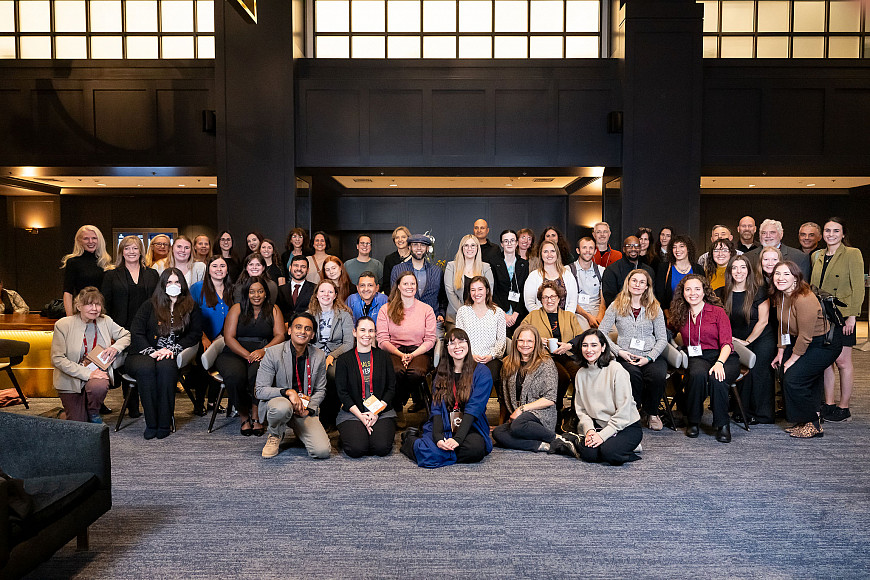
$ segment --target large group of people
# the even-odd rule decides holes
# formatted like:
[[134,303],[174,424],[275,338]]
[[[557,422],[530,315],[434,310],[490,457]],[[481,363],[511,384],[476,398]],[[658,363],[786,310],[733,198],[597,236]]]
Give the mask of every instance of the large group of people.
[[[610,226],[602,221],[574,245],[555,227],[546,228],[539,240],[529,228],[502,231],[497,244],[490,241],[487,221],[477,220],[443,270],[432,258],[433,238],[398,226],[391,235],[396,249],[381,260],[372,257],[372,236],[360,233],[356,240],[357,255],[345,261],[331,254],[329,234],[292,228],[283,251],[257,231],[246,234],[240,253],[227,230],[216,238],[156,235],[146,247],[137,235],[122,239],[113,262],[100,229],[88,224],[77,230],[73,251],[63,259],[65,317],[57,322],[52,342],[53,377],[68,419],[97,422],[109,386],[120,369],[132,376],[145,417],[145,440],[170,435],[179,370],[176,358],[187,348],[205,349],[222,336],[224,346],[215,363],[225,383],[243,435],[268,435],[261,455],[275,457],[289,426],[313,458],[329,456],[329,430],[337,429],[344,452],[351,457],[390,454],[402,414],[425,410],[429,416],[419,430],[408,426],[401,437],[401,452],[424,468],[482,460],[494,447],[553,453],[617,465],[639,459],[643,429],[661,430],[668,364],[664,354],[669,342],[685,350],[689,364],[675,390],[687,437],[698,438],[708,396],[716,441],[731,442],[730,421],[774,424],[779,412],[787,418],[791,437],[810,438],[824,435],[823,422],[849,421],[853,374],[851,351],[864,293],[864,262],[860,251],[848,244],[841,218],[800,226],[800,249],[785,246],[780,222],[763,220],[757,243],[755,220],[747,215],[738,222],[736,243],[728,226],[714,226],[706,252],[698,256],[695,241],[671,227],[638,229],[613,248]],[[184,385],[193,391],[194,413],[203,415],[209,386],[202,372]],[[843,323],[834,322],[818,298],[819,291],[839,299]],[[735,344],[753,351],[758,363],[742,375]],[[0,285],[2,308],[18,311],[21,300]],[[493,393],[499,405],[497,424],[491,428],[485,411]],[[741,417],[729,396],[736,383],[743,403]],[[139,400],[131,393],[128,411],[139,417]],[[782,386],[782,409],[777,409],[776,377]]]

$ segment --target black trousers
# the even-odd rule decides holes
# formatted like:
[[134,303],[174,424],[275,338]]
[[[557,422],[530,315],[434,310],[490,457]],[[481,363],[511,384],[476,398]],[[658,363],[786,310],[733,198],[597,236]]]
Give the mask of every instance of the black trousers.
[[[804,354],[785,372],[783,380],[783,388],[787,417],[790,422],[801,423],[816,421],[822,400],[823,388],[823,376],[824,370],[835,362],[842,350],[842,337],[841,330],[836,329],[831,344],[824,345],[824,336],[814,337]],[[793,344],[785,348],[783,363],[787,361],[792,354]]]
[[326,392],[323,400],[319,408],[319,418],[322,425],[326,428],[330,428],[335,426],[335,420],[341,405],[337,392],[335,380],[335,363],[327,367],[327,371]]
[[774,371],[771,364],[777,353],[776,339],[772,333],[764,333],[747,346],[756,356],[756,364],[738,384],[738,389],[745,411],[750,418],[755,418],[760,423],[775,423],[775,384]]
[[354,418],[340,423],[336,426],[340,434],[343,451],[350,457],[355,458],[372,455],[379,456],[385,456],[391,453],[394,441],[396,429],[396,420],[392,417],[387,418],[379,418],[372,428],[372,432],[370,435],[362,422]]
[[[457,463],[476,463],[481,461],[486,455],[486,446],[484,437],[476,431],[470,431],[462,442],[455,450],[457,458]],[[414,451],[414,443],[420,436],[407,436],[401,446],[400,451],[417,464],[417,460]]]
[[171,426],[171,419],[174,413],[175,401],[175,389],[180,375],[176,358],[166,359],[159,361],[147,355],[133,354],[128,357],[126,363],[128,373],[136,379],[139,391],[147,428],[168,432]]
[[626,462],[638,460],[642,458],[634,451],[642,440],[642,431],[640,422],[635,422],[607,439],[599,447],[586,447],[584,434],[580,434],[582,439],[579,451],[582,460],[589,462],[604,462],[614,465],[621,465]]
[[221,375],[227,388],[230,404],[242,413],[249,415],[252,407],[258,403],[254,396],[256,377],[261,362],[250,363],[245,359],[229,351],[224,351],[219,354],[215,362],[215,367]]
[[551,443],[555,437],[555,432],[546,428],[532,412],[524,412],[516,419],[502,424],[494,428],[492,432],[492,437],[498,445],[506,448],[530,451],[536,451],[539,447],[541,442]]
[[699,424],[703,415],[703,402],[709,395],[713,414],[713,427],[717,428],[729,424],[728,406],[730,386],[736,379],[740,371],[739,357],[733,352],[725,362],[725,381],[720,381],[709,373],[720,353],[720,349],[704,349],[701,356],[689,357],[688,371],[685,383],[686,407],[686,416],[689,424]]
[[661,354],[657,359],[641,367],[632,364],[620,358],[618,360],[630,375],[632,394],[636,405],[641,405],[643,410],[649,415],[658,415],[658,408],[665,392],[667,369],[667,360]]

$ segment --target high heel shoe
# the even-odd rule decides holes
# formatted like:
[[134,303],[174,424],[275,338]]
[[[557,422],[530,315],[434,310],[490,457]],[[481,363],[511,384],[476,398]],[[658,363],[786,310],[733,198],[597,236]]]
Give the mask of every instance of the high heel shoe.
[[251,425],[251,420],[246,420],[241,423],[240,430],[241,435],[246,436],[251,436],[253,433],[253,429]]

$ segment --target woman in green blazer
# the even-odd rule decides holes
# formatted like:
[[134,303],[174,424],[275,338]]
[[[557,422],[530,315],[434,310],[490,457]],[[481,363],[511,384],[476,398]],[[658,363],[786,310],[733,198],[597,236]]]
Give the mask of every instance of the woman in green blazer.
[[[847,305],[841,309],[846,320],[843,330],[843,350],[834,364],[825,371],[824,380],[825,401],[821,410],[821,415],[826,421],[839,422],[851,420],[849,405],[853,384],[852,348],[855,344],[855,329],[856,319],[860,312],[864,297],[864,264],[862,255],[859,249],[847,246],[845,242],[845,226],[840,218],[832,217],[824,224],[823,238],[827,245],[825,250],[818,250],[812,254],[812,267],[811,284],[830,293]],[[840,381],[840,403],[835,405],[834,365],[839,369]]]

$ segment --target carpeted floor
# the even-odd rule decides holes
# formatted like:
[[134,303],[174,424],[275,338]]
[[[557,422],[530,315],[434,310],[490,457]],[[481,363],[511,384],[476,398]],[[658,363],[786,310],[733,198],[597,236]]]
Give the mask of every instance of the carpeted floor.
[[[643,460],[619,468],[585,464],[571,458],[497,449],[479,465],[421,470],[397,452],[388,458],[352,460],[337,452],[323,462],[309,459],[302,447],[290,447],[270,461],[259,457],[265,438],[239,436],[237,419],[218,418],[220,430],[206,434],[207,418],[191,417],[188,398],[178,395],[178,432],[163,441],[143,441],[143,419],[127,420],[128,427],[111,434],[114,508],[91,527],[91,552],[76,553],[71,542],[31,576],[35,578],[464,578],[517,577],[528,578],[716,577],[764,578],[857,578],[870,576],[870,494],[867,444],[870,428],[870,353],[855,351],[857,381],[852,423],[826,424],[824,438],[805,441],[790,439],[780,426],[756,426],[748,433],[732,424],[733,443],[717,444],[709,430],[694,441],[680,431],[644,432]],[[56,399],[33,400],[31,414],[59,406]],[[113,390],[108,405],[120,409],[120,390]],[[6,411],[25,412],[19,405]]]

